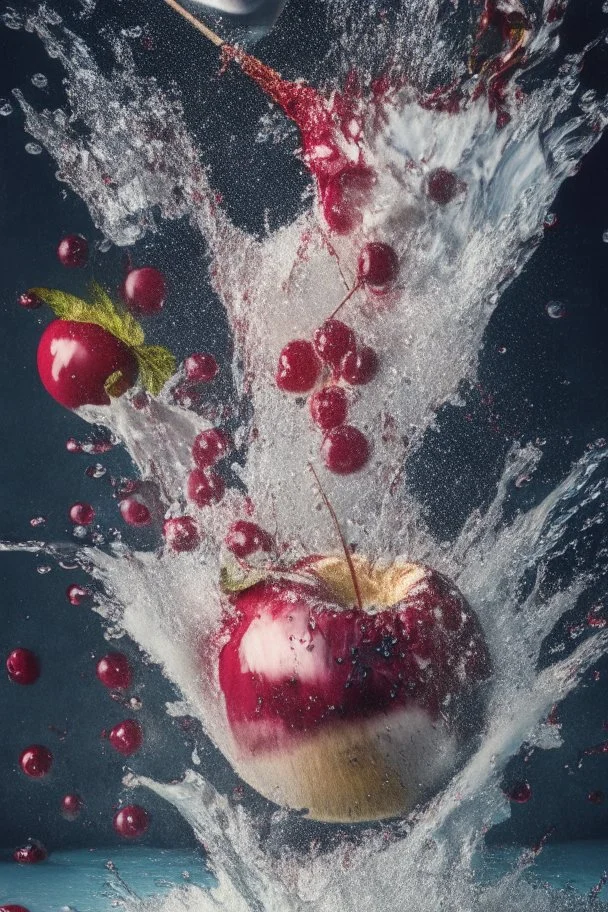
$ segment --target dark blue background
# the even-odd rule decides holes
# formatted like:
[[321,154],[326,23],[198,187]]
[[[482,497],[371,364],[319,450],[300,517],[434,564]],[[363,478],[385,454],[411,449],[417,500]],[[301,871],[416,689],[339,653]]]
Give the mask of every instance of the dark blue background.
[[[442,409],[436,433],[430,434],[416,467],[415,484],[432,517],[443,516],[437,534],[452,535],[473,508],[487,503],[511,441],[545,439],[543,463],[531,486],[513,493],[513,508],[530,504],[560,478],[591,441],[608,436],[606,401],[608,381],[608,245],[601,242],[608,225],[608,139],[603,139],[564,186],[555,205],[560,225],[548,233],[525,271],[506,292],[489,326],[481,359],[478,387],[465,391],[467,407]],[[44,576],[35,572],[40,558],[8,554],[0,557],[1,595],[0,655],[21,644],[41,653],[44,674],[33,688],[21,688],[0,677],[0,844],[11,848],[32,834],[51,847],[111,843],[113,807],[121,797],[122,760],[99,735],[131,712],[113,702],[94,676],[95,659],[109,649],[98,617],[87,609],[68,605],[64,588],[79,576],[56,568]],[[99,240],[83,204],[54,179],[55,164],[46,155],[28,156],[19,112],[0,120],[1,358],[0,537],[11,540],[32,537],[29,518],[42,514],[49,519],[41,534],[51,542],[70,538],[67,505],[81,498],[96,504],[102,526],[119,525],[109,479],[130,473],[129,461],[119,450],[99,459],[109,471],[102,480],[87,478],[85,468],[99,458],[66,453],[66,438],[86,436],[90,429],[47,397],[36,378],[36,343],[48,315],[24,312],[14,303],[20,291],[36,283],[82,291],[92,272],[108,284],[119,279],[122,252],[97,253],[87,274],[70,275],[59,268],[54,254],[59,237],[71,231]],[[308,177],[291,153],[298,142],[295,134],[281,148],[254,144],[258,115],[266,110],[266,100],[236,72],[217,79],[217,55],[159,3],[145,31],[157,40],[153,52],[134,44],[140,70],[156,74],[163,85],[176,78],[182,92],[188,118],[232,218],[247,229],[261,232],[266,211],[272,227],[292,217],[300,208]],[[535,792],[531,803],[515,808],[512,820],[496,829],[495,838],[534,841],[552,824],[557,838],[607,835],[608,804],[596,806],[586,800],[587,791],[607,787],[607,757],[588,757],[580,771],[575,767],[580,748],[604,739],[602,723],[608,716],[608,661],[559,709],[567,744],[561,750],[515,757],[505,781],[529,778]],[[199,348],[225,358],[229,340],[224,315],[205,282],[203,242],[184,224],[173,224],[131,250],[135,262],[156,264],[167,273],[172,295],[164,315],[150,325],[150,336],[171,346],[179,357]],[[164,702],[174,696],[156,669],[145,666],[133,645],[120,642],[138,667],[133,692],[142,698],[146,745],[129,766],[158,778],[177,778],[190,763],[191,749],[198,740],[205,768],[221,788],[232,789],[234,776],[204,743],[196,724],[187,732],[164,715]],[[276,29],[255,51],[288,76],[305,75],[314,81],[318,63],[334,36],[322,27],[322,4],[292,1]],[[47,58],[35,36],[4,30],[0,98],[18,85],[37,106],[55,107],[63,101],[60,65]],[[562,31],[565,50],[578,50],[605,25],[600,2],[574,2]],[[148,842],[179,846],[193,841],[189,830],[167,806],[144,794],[136,797],[154,812]],[[138,6],[106,1],[90,20],[73,24],[91,45],[104,22],[123,27],[141,23]],[[17,758],[25,744],[46,742],[57,758],[53,774],[42,782],[30,782],[18,771]],[[587,58],[582,77],[587,86],[607,90],[608,54],[604,43]],[[58,800],[67,790],[81,793],[88,805],[79,823],[66,823],[58,813]],[[585,557],[591,565],[606,545],[603,527],[580,537]],[[566,317],[557,321],[548,319],[544,304],[553,298],[565,302]],[[581,604],[554,634],[568,639],[567,625],[586,610]],[[49,76],[49,87],[41,91],[29,83],[36,71]],[[54,3],[70,20],[73,4]],[[555,580],[568,577],[569,568],[555,567]],[[605,596],[599,579],[593,596]]]

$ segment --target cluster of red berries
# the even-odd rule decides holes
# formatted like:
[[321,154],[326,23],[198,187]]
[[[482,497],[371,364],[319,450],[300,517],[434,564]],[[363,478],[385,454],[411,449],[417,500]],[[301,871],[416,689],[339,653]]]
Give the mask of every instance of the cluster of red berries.
[[[128,659],[123,653],[111,652],[99,660],[96,667],[96,674],[101,683],[110,690],[125,690],[132,684],[133,672]],[[21,647],[13,650],[5,661],[9,679],[14,683],[24,686],[31,686],[39,679],[41,672],[40,658],[32,651]],[[143,731],[140,723],[133,719],[126,719],[113,727],[107,736],[112,747],[124,756],[130,756],[139,750],[143,743]],[[19,764],[23,773],[30,779],[43,779],[50,773],[54,760],[52,752],[44,745],[34,744],[24,748],[19,757]],[[114,815],[113,824],[115,831],[125,838],[130,839],[143,835],[148,828],[149,816],[144,808],[134,805],[122,808]],[[49,856],[46,848],[36,840],[31,840],[13,852],[13,859],[20,864],[34,864],[45,860]],[[85,805],[78,793],[68,793],[62,797],[60,804],[61,813],[67,820],[76,820]],[[72,586],[67,591],[80,587]]]
[[[348,411],[348,396],[340,381],[353,386],[368,384],[375,377],[379,366],[377,354],[370,346],[359,343],[352,329],[340,320],[329,318],[314,333],[313,341],[303,340],[291,340],[281,351],[275,377],[278,387],[285,392],[298,394],[311,392],[323,374],[330,381],[314,392],[309,399],[309,407],[312,420],[325,434],[321,449],[322,458],[328,469],[339,474],[348,474],[359,470],[367,463],[370,453],[368,440],[361,431],[346,423]],[[376,293],[384,292],[397,275],[398,261],[394,250],[388,245],[380,243],[368,243],[361,252],[358,264],[358,282]]]

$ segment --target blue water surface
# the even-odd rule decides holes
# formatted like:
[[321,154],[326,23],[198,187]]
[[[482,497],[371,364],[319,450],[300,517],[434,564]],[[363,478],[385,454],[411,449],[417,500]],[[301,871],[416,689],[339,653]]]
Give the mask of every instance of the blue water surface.
[[66,907],[79,912],[111,912],[117,899],[133,895],[142,898],[161,896],[177,886],[191,884],[208,887],[215,883],[201,854],[194,851],[161,849],[152,847],[100,848],[84,850],[54,852],[45,863],[24,866],[13,863],[0,864],[0,905],[14,903],[26,906],[30,912],[58,912]]
[[[25,906],[32,912],[59,912],[67,907],[78,912],[111,912],[117,899],[133,895],[142,898],[161,897],[175,887],[187,884],[210,888],[214,880],[201,855],[194,851],[161,849],[150,847],[127,847],[56,852],[44,864],[25,866],[9,863],[0,864],[0,904],[18,903]],[[526,879],[539,886],[589,895],[608,868],[608,840],[582,841],[547,845],[525,872]],[[523,852],[522,847],[490,848],[477,857],[476,868],[480,882],[490,883],[515,868]],[[597,897],[598,901],[608,901],[608,886]]]

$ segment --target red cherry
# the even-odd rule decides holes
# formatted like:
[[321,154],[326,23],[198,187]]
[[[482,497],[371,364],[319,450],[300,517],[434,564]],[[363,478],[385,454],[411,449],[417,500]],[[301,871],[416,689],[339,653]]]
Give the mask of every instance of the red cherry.
[[338,367],[348,352],[355,349],[355,336],[353,331],[341,321],[333,319],[328,319],[314,332],[314,346],[317,354],[322,361],[334,367]]
[[130,663],[124,654],[117,652],[110,652],[99,660],[96,667],[96,674],[101,683],[108,689],[124,690],[130,687],[132,683],[133,675]]
[[20,753],[19,762],[22,770],[28,777],[37,779],[42,778],[48,774],[51,768],[53,761],[53,756],[49,749],[41,745],[31,745]]
[[309,400],[309,408],[312,419],[322,430],[328,431],[344,423],[346,419],[348,410],[348,401],[346,393],[340,386],[329,386],[315,392]]
[[75,583],[67,587],[66,592],[66,596],[71,605],[76,606],[81,605],[86,598],[90,597],[91,591],[87,588]]
[[454,173],[444,168],[437,168],[429,174],[427,182],[427,193],[430,199],[440,205],[445,205],[452,201],[457,194],[462,190],[464,185],[461,183]]
[[349,474],[360,470],[368,461],[370,452],[368,440],[361,431],[350,425],[342,425],[329,431],[323,441],[321,448],[321,455],[326,466],[331,471],[338,474]]
[[223,479],[217,473],[207,470],[195,469],[190,472],[188,477],[187,490],[187,495],[189,500],[201,508],[220,501],[224,495],[225,489],[225,485]]
[[205,469],[211,466],[226,455],[231,447],[231,442],[227,435],[216,428],[201,431],[196,437],[192,447],[192,456],[196,466],[200,469]]
[[79,235],[67,235],[60,242],[57,249],[57,254],[60,262],[64,267],[71,268],[77,268],[85,266],[88,260],[89,247],[88,242],[85,238]]
[[20,847],[13,852],[13,860],[20,864],[35,864],[45,861],[48,857],[48,852],[41,842],[31,840],[24,846]]
[[89,504],[82,502],[77,502],[70,507],[69,512],[69,518],[74,524],[84,526],[91,525],[95,518],[95,511]]
[[238,520],[232,524],[224,540],[226,548],[239,558],[245,558],[259,550],[267,552],[272,549],[272,537],[258,525],[252,522],[244,520]]
[[113,819],[113,825],[116,832],[125,839],[135,839],[142,835],[147,831],[149,824],[149,816],[146,810],[140,806],[136,805],[130,805],[123,808],[116,813]]
[[31,685],[37,681],[40,675],[40,661],[35,653],[25,648],[17,648],[11,652],[6,661],[6,665],[9,678],[15,683],[23,685]]
[[332,230],[339,234],[345,234],[357,227],[362,222],[362,210],[366,202],[367,197],[375,181],[374,172],[367,168],[360,166],[345,167],[328,181],[323,197],[323,211],[326,222]]
[[0,912],[29,912],[29,910],[20,905],[10,904],[6,905],[0,906]]
[[143,743],[143,733],[141,725],[135,719],[126,719],[112,728],[109,734],[109,740],[112,747],[117,751],[125,756],[129,756],[137,752],[141,747]]
[[365,245],[360,252],[357,269],[357,274],[359,281],[373,288],[383,288],[396,278],[399,267],[398,258],[393,248],[386,243],[378,242],[370,242]]
[[361,385],[369,383],[376,375],[379,367],[378,358],[376,353],[370,346],[362,346],[355,351],[352,351],[346,354],[341,363],[340,368],[340,376],[348,383],[352,385]]
[[60,806],[61,812],[65,819],[72,821],[76,819],[80,814],[85,804],[79,794],[71,793],[62,797]]
[[123,293],[125,301],[131,310],[142,316],[156,314],[162,310],[166,294],[166,283],[163,274],[153,267],[144,267],[132,270],[127,274],[123,287]]
[[504,792],[509,799],[509,800],[516,803],[526,803],[532,798],[532,789],[529,783],[524,781],[515,784],[509,789]]
[[200,537],[197,525],[194,519],[189,516],[180,516],[182,517],[171,518],[165,521],[163,527],[163,533],[168,546],[172,550],[176,552],[187,552],[195,550],[200,543]]
[[111,399],[105,387],[106,380],[119,371],[122,376],[113,388],[113,393],[123,392],[134,384],[138,374],[138,366],[135,356],[126,345],[97,324],[55,319],[45,330],[39,342],[37,357],[38,370],[43,386],[54,399],[67,408],[74,409],[86,405],[110,405]]
[[19,296],[18,301],[20,306],[26,309],[38,309],[43,305],[43,301],[38,295],[31,291],[26,291]]
[[321,365],[317,357],[312,343],[305,340],[293,340],[284,347],[281,352],[275,377],[278,387],[285,392],[296,393],[308,392],[315,384],[319,375]]
[[215,378],[219,371],[219,367],[215,358],[213,355],[204,353],[194,353],[185,359],[184,366],[187,379],[193,382],[209,382]]
[[119,508],[123,520],[129,525],[136,527],[140,527],[145,526],[151,523],[151,515],[149,509],[145,504],[133,497],[126,497],[120,501]]

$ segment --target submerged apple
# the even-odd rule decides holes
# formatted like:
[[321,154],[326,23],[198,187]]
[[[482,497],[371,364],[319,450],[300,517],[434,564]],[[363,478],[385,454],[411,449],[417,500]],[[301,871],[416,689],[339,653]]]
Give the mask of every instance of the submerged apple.
[[489,656],[478,620],[457,588],[436,571],[401,560],[383,567],[356,556],[352,560],[359,596],[347,560],[337,557],[316,557],[287,574],[263,581],[233,597],[233,612],[221,632],[224,644],[219,657],[219,681],[235,746],[235,764],[240,775],[259,792],[280,805],[307,810],[308,816],[318,820],[348,822],[377,819],[405,814],[441,784],[470,745],[472,734],[479,724],[480,685],[489,676]]

